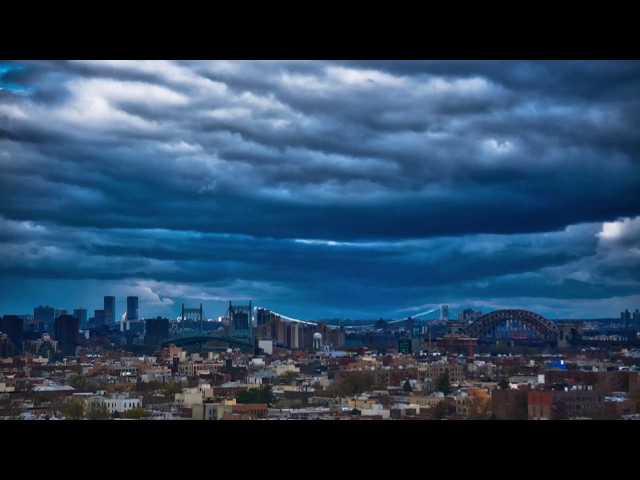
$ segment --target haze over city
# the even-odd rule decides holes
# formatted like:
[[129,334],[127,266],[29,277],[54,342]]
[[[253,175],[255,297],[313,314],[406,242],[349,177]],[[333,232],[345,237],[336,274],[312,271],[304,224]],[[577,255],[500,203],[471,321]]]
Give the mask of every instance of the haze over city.
[[613,317],[640,304],[640,173],[639,150],[640,62],[628,61],[0,61],[0,314],[28,314],[38,305],[101,309],[104,295],[116,295],[117,318],[125,311],[124,297],[139,296],[140,315],[177,317],[182,303],[202,305],[209,316],[223,315],[229,299],[246,300],[298,318],[401,318],[441,304],[487,311],[505,308],[530,309],[551,319]]

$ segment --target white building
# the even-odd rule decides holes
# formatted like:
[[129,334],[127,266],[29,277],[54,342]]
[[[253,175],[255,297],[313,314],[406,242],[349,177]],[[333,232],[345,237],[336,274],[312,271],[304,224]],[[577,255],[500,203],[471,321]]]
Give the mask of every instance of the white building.
[[105,397],[101,399],[105,404],[107,408],[108,413],[112,414],[117,411],[119,413],[124,413],[129,410],[135,408],[141,408],[142,404],[140,398],[128,398],[123,394],[119,394],[109,397]]
[[175,393],[175,403],[180,406],[187,407],[191,407],[196,404],[203,404],[204,394],[203,389],[196,387],[192,388],[186,388],[180,393]]

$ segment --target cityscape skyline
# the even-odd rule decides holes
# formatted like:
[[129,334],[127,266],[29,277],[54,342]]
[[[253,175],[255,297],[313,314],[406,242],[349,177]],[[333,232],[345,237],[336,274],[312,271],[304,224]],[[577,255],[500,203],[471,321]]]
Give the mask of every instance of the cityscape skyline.
[[0,61],[0,314],[30,314],[40,304],[64,309],[109,310],[106,295],[115,296],[112,321],[127,311],[127,296],[138,296],[140,317],[177,317],[181,304],[202,305],[210,318],[224,314],[228,300],[247,300],[297,318],[401,318],[439,305],[488,311],[509,308],[528,309],[550,318],[614,318],[640,307],[640,146],[635,126],[640,110],[640,63],[636,61],[274,61]]
[[[178,305],[177,316],[173,312],[162,314],[156,311],[139,312],[137,296],[127,296],[124,300],[126,305],[121,313],[116,310],[115,318],[108,309],[89,308],[82,306],[67,308],[41,303],[36,305],[27,312],[15,312],[11,314],[7,312],[0,312],[0,317],[4,314],[37,317],[43,315],[37,312],[43,308],[51,309],[52,313],[50,322],[59,315],[69,311],[80,320],[80,325],[86,324],[87,319],[92,317],[92,312],[99,313],[101,317],[97,324],[111,324],[125,320],[143,320],[164,317],[174,320],[180,318],[180,308],[186,304]],[[451,305],[444,304],[438,305],[422,305],[423,310],[419,312],[415,309],[405,315],[387,316],[375,315],[371,317],[307,317],[298,319],[287,316],[285,312],[277,312],[266,305],[254,305],[253,309],[265,309],[294,320],[306,320],[310,321],[337,320],[369,321],[378,319],[397,320],[422,317],[427,320],[434,320],[438,318],[444,308],[448,313],[448,318],[454,319],[467,310],[472,311],[475,306],[471,304]],[[222,303],[222,308],[217,301],[212,310],[206,310],[212,303],[203,302],[204,320],[216,320],[225,316],[230,302],[244,304],[249,303],[253,299],[230,299]],[[639,308],[628,307],[619,312],[613,312],[607,316],[574,318],[579,320],[600,319],[616,319],[620,318],[622,322],[631,322],[632,315],[635,322]],[[134,318],[129,318],[128,306],[134,307],[137,314]],[[561,318],[547,317],[551,320],[567,320],[571,318]],[[188,304],[186,308],[198,308],[197,304]],[[105,304],[108,298],[118,299],[114,296],[104,296]],[[489,313],[495,309],[486,310],[480,313]]]

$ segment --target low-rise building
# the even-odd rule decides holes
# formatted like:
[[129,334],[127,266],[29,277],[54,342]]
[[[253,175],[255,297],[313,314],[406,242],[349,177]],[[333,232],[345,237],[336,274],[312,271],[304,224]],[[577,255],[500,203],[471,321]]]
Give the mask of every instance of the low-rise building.
[[524,390],[505,389],[503,390],[496,389],[491,392],[491,410],[498,420],[511,420],[526,419],[528,416],[528,392]]
[[102,400],[106,406],[108,413],[112,415],[113,413],[117,412],[121,414],[125,413],[129,410],[136,408],[141,408],[142,404],[141,399],[137,398],[129,397],[123,394],[116,394],[109,397],[102,397]]
[[540,419],[548,420],[552,419],[553,392],[545,391],[529,391],[527,394],[527,398],[528,418],[542,420]]

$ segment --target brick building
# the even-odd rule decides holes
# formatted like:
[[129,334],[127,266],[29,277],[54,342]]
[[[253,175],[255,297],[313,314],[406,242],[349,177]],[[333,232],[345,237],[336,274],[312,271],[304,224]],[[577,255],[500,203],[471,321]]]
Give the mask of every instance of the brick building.
[[500,420],[507,420],[526,419],[528,415],[528,393],[531,392],[510,389],[500,390],[496,389],[491,392],[491,406],[493,414]]
[[533,419],[544,419],[548,420],[552,419],[553,392],[545,391],[527,391],[528,414],[528,418]]

